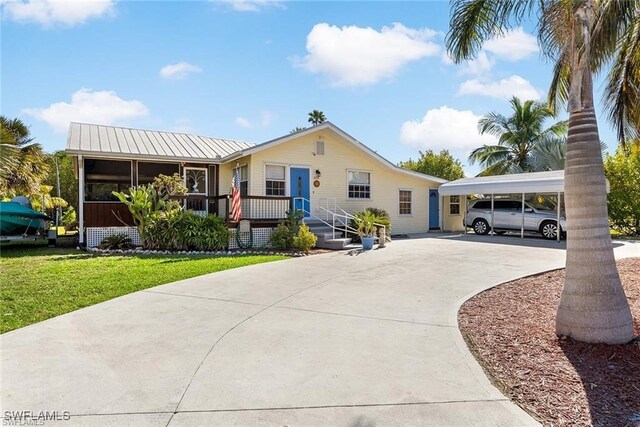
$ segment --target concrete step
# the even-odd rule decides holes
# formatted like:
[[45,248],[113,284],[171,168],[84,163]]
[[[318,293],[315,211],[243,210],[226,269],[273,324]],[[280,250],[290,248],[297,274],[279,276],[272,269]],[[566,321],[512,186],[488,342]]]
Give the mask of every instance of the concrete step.
[[317,244],[316,242],[316,247],[326,249],[339,250],[343,249],[351,243],[351,238],[338,238],[334,239],[318,239]]

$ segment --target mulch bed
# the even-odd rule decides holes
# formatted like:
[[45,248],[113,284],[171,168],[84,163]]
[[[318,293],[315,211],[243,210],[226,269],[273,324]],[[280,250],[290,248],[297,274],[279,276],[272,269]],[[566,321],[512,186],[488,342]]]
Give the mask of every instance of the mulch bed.
[[[491,380],[504,394],[545,425],[598,426],[640,426],[640,342],[613,346],[580,343],[569,339],[559,339],[555,334],[555,317],[564,279],[563,269],[503,284],[480,294],[465,303],[459,311],[459,326],[468,346]],[[635,336],[640,335],[640,257],[618,261],[618,269],[633,313]]]

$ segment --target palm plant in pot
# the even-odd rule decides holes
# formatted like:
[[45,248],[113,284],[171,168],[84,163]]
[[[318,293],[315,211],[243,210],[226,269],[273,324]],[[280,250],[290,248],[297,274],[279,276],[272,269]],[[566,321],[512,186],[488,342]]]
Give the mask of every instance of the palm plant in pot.
[[363,250],[371,250],[373,247],[375,237],[374,236],[376,229],[377,216],[370,211],[366,209],[363,213],[357,212],[355,214],[355,220],[357,224],[357,232],[361,239],[363,246]]

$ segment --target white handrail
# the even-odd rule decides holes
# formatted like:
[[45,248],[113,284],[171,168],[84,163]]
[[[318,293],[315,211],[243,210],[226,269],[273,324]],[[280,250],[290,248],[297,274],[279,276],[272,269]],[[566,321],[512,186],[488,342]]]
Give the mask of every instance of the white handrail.
[[[356,219],[354,215],[350,214],[335,204],[335,198],[323,198],[319,200],[334,200],[334,210],[339,210],[343,213],[338,213],[324,207],[319,202],[317,209],[324,212],[327,216],[325,220],[305,209],[305,206],[310,206],[310,202],[308,199],[301,197],[293,197],[293,204],[295,210],[300,210],[306,214],[311,218],[315,219],[332,228],[333,238],[334,240],[336,230],[344,232],[345,236],[349,233],[358,234],[358,230],[348,225],[350,219]],[[382,238],[386,239],[386,226],[382,224],[373,222],[373,225],[383,229]],[[301,201],[301,209],[296,208],[296,201]],[[336,217],[340,220],[339,222],[342,228],[336,225]],[[328,215],[331,215],[331,223],[328,222]],[[384,242],[380,245],[384,247]]]

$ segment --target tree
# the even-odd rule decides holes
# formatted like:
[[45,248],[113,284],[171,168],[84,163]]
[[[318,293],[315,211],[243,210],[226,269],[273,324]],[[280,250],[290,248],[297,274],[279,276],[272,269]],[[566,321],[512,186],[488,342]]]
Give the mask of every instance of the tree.
[[312,124],[314,126],[318,125],[326,121],[326,117],[322,111],[316,110],[315,109],[309,113],[308,116],[308,122]]
[[[498,145],[484,145],[472,151],[469,157],[470,164],[479,163],[484,169],[479,175],[497,175],[511,173],[531,172],[537,169],[534,163],[535,147],[544,140],[546,145],[550,145],[559,138],[565,136],[567,131],[567,125],[564,121],[555,123],[545,129],[544,125],[547,121],[555,116],[554,112],[543,103],[529,100],[523,102],[515,96],[509,101],[513,109],[513,114],[508,117],[493,111],[479,119],[478,127],[481,134],[488,134],[498,137]],[[539,165],[539,169],[545,169],[545,165]],[[542,157],[538,156],[538,161],[543,161]]]
[[608,194],[608,207],[610,222],[613,229],[623,234],[639,236],[640,234],[640,141],[636,140],[618,148],[615,155],[608,155],[604,161],[605,173],[610,185],[610,190]]
[[291,134],[296,133],[302,131],[306,129],[306,127],[302,127],[296,126],[296,127],[291,130],[290,130],[289,134]]
[[432,149],[425,152],[419,151],[420,156],[418,160],[409,159],[408,161],[403,161],[399,162],[399,167],[448,180],[454,180],[464,178],[464,171],[461,162],[450,154],[448,150],[443,150],[437,155]]
[[19,119],[9,119],[0,115],[1,142],[0,191],[0,198],[9,198],[19,195],[30,195],[38,193],[40,184],[49,172],[49,167],[46,161],[47,157],[39,144],[34,143],[28,127]]
[[[556,318],[556,333],[560,336],[568,336],[580,341],[616,344],[629,342],[633,337],[633,326],[630,308],[622,287],[615,262],[608,221],[605,178],[593,98],[592,74],[602,70],[619,56],[617,48],[634,29],[638,29],[638,17],[640,13],[638,2],[581,0],[536,2],[472,0],[454,0],[446,45],[450,56],[457,62],[475,57],[484,41],[501,34],[527,17],[538,19],[538,38],[544,54],[556,61],[550,95],[554,100],[567,101],[569,114],[567,149],[565,168],[565,203],[568,226],[565,281]],[[632,99],[620,103],[627,108],[622,116],[614,115],[614,124],[626,130],[639,127],[640,118],[628,112],[639,108],[630,104],[637,102],[637,85]],[[627,80],[638,82],[636,66],[631,68],[636,75]],[[625,63],[639,65],[637,57]]]
[[47,162],[49,166],[49,172],[43,183],[53,188],[51,193],[57,196],[57,188],[58,180],[56,175],[59,171],[60,193],[60,197],[68,202],[72,206],[78,208],[78,181],[76,177],[72,157],[68,156],[64,151],[60,150],[48,156]]

